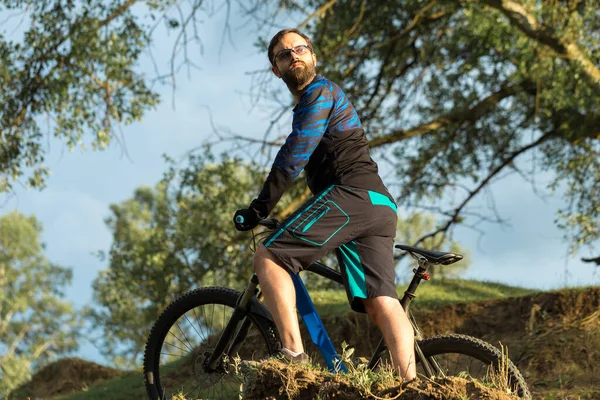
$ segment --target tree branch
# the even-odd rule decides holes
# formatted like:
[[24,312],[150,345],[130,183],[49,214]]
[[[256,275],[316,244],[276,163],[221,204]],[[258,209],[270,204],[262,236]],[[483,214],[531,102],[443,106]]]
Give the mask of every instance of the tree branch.
[[584,262],[589,263],[594,263],[599,266],[600,266],[600,256],[593,258],[584,258],[580,259]]
[[445,224],[434,231],[422,237],[413,244],[415,247],[427,239],[433,237],[439,233],[446,233],[453,224],[459,222],[459,218],[463,210],[466,206],[480,191],[486,187],[493,178],[507,166],[512,164],[517,157],[527,151],[543,143],[551,137],[555,135],[556,131],[552,130],[528,145],[508,155],[498,166],[494,168],[484,180],[472,191],[469,194],[458,207],[454,210],[449,219]]
[[600,69],[597,68],[593,61],[589,59],[575,41],[568,40],[566,37],[558,35],[556,32],[539,22],[535,16],[522,5],[512,0],[477,0],[498,10],[508,17],[509,21],[529,37],[551,48],[560,56],[578,64],[584,73],[594,85],[600,88]]
[[375,138],[369,141],[369,147],[374,148],[400,141],[413,137],[423,135],[438,130],[455,123],[468,121],[472,122],[477,120],[482,116],[495,107],[498,103],[504,99],[526,90],[535,90],[535,85],[528,81],[516,84],[503,86],[499,91],[492,94],[474,106],[468,109],[450,113],[408,130],[397,130],[388,134]]
[[337,0],[330,0],[330,1],[320,7],[306,18],[303,22],[298,25],[298,28],[301,29],[305,27],[310,21],[312,19],[316,17],[321,18],[330,8],[334,6]]
[[295,210],[300,207],[303,203],[309,199],[312,194],[309,188],[307,186],[304,191],[301,195],[296,197],[287,207],[277,214],[275,216],[276,219],[281,220],[285,219],[288,216]]

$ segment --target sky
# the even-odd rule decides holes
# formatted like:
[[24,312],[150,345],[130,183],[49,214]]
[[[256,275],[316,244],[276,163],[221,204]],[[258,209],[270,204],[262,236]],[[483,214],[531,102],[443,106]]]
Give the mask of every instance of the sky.
[[[47,165],[53,170],[44,190],[38,191],[18,187],[12,197],[2,199],[1,215],[16,210],[28,215],[34,215],[43,225],[42,241],[46,244],[46,255],[53,262],[73,269],[73,284],[67,289],[67,296],[78,308],[92,301],[91,283],[99,271],[107,266],[93,254],[101,250],[109,251],[112,237],[103,220],[109,216],[109,205],[129,199],[138,186],[153,186],[160,180],[166,168],[162,153],[180,160],[190,150],[214,138],[208,111],[214,122],[244,136],[261,138],[270,121],[263,109],[253,108],[246,94],[252,85],[249,72],[267,68],[268,62],[264,54],[259,54],[254,46],[257,34],[246,27],[237,28],[244,23],[235,17],[232,24],[235,47],[228,43],[222,44],[223,16],[223,12],[215,18],[207,19],[200,32],[205,50],[195,55],[201,71],[192,71],[189,79],[185,71],[178,74],[176,91],[167,85],[157,88],[163,100],[156,109],[146,114],[142,122],[122,127],[127,155],[124,155],[123,146],[113,145],[101,152],[75,150],[71,152],[58,140],[48,139]],[[554,224],[556,210],[563,204],[562,193],[543,199],[534,194],[529,183],[514,175],[495,184],[490,188],[500,215],[510,222],[510,226],[484,225],[485,235],[460,227],[455,230],[455,239],[470,252],[471,266],[462,277],[546,290],[570,286],[600,284],[600,269],[579,260],[588,253],[567,257],[567,244]],[[168,69],[166,54],[170,54],[173,37],[158,30],[152,51],[162,70]],[[84,341],[77,356],[99,362],[104,361],[97,349]],[[154,69],[146,56],[139,68],[153,77]],[[487,200],[481,196],[477,201],[479,205],[484,206]],[[281,82],[281,91],[287,90]]]

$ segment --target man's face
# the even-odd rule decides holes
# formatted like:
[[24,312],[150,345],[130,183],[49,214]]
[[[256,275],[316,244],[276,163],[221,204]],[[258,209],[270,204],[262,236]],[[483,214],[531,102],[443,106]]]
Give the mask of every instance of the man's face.
[[[300,88],[306,85],[315,75],[316,57],[312,51],[307,51],[304,55],[299,55],[293,52],[288,53],[287,57],[283,56],[276,57],[272,71],[278,77],[284,80],[289,87]],[[296,33],[289,33],[284,36],[274,48],[273,53],[275,57],[281,50],[294,48],[300,45],[307,45],[306,40]]]

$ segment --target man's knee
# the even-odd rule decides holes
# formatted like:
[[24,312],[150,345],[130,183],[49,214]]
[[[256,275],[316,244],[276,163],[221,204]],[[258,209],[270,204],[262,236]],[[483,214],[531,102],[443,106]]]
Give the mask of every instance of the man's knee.
[[397,299],[391,297],[383,296],[378,297],[370,298],[363,299],[363,303],[366,311],[370,318],[377,321],[381,315],[387,315],[392,312],[398,307],[399,303]]

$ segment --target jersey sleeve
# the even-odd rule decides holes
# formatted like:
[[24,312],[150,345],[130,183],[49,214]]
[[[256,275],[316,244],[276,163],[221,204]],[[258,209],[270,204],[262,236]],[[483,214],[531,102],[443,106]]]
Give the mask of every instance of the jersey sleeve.
[[307,164],[310,157],[320,142],[327,129],[329,121],[334,105],[334,98],[328,87],[319,84],[308,88],[301,98],[294,111],[291,134],[287,138],[285,144],[281,147],[276,156],[268,176],[258,197],[252,202],[250,207],[254,209],[260,218],[266,218],[275,206],[287,188],[289,188]]

